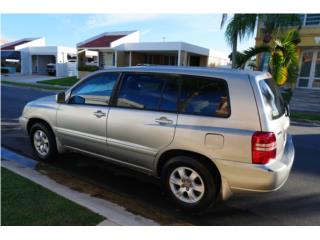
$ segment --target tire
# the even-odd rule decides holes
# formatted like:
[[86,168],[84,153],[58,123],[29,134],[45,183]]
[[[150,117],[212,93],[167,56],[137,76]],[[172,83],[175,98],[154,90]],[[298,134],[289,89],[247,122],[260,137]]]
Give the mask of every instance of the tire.
[[[161,180],[165,191],[172,201],[180,208],[192,213],[204,211],[205,210],[215,203],[218,196],[220,184],[219,175],[217,171],[213,171],[203,164],[194,158],[187,156],[179,156],[171,159],[164,165],[161,174]],[[184,181],[178,181],[181,179],[181,173],[185,174]]]
[[30,132],[30,139],[33,149],[34,152],[37,158],[41,161],[51,161],[55,160],[58,154],[55,138],[54,134],[51,131],[45,124],[41,123],[36,123],[31,127]]

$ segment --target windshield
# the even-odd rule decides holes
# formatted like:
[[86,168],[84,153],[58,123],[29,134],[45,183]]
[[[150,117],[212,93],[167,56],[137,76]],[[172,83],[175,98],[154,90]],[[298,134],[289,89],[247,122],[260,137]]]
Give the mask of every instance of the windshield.
[[283,99],[280,91],[278,87],[271,77],[270,79],[261,80],[259,83],[260,88],[266,105],[270,112],[272,119],[276,119],[282,116],[285,112],[285,103]]

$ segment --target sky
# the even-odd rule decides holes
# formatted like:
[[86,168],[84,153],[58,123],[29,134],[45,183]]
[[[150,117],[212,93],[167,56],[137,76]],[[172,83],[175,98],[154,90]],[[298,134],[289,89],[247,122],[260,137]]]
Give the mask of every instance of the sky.
[[[47,46],[60,45],[70,47],[75,47],[77,43],[104,32],[115,31],[140,30],[140,42],[157,41],[182,41],[208,48],[223,53],[227,56],[231,51],[231,47],[226,43],[224,35],[224,29],[220,29],[220,26],[222,14],[1,14],[1,38],[12,41],[27,37],[45,37]],[[254,36],[239,43],[238,50],[243,50],[254,45]],[[233,16],[229,14],[229,19]]]

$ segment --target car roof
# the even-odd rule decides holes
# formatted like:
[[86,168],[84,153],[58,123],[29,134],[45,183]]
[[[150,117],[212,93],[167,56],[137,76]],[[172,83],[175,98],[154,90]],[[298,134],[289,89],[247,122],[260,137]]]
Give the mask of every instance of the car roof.
[[112,71],[127,72],[141,72],[164,73],[180,74],[193,75],[213,77],[218,77],[222,78],[229,77],[240,79],[248,79],[248,76],[251,76],[255,78],[267,77],[271,77],[270,73],[265,72],[245,70],[225,68],[200,67],[170,66],[163,66],[165,65],[157,66],[153,65],[151,66],[144,66],[122,67],[111,67],[104,70],[100,70],[99,72],[108,72]]

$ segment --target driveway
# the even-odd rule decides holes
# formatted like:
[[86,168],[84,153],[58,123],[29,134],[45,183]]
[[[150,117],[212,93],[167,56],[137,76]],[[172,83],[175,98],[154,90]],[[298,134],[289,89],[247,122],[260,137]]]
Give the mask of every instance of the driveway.
[[[217,203],[214,208],[202,215],[190,216],[175,208],[163,193],[157,180],[145,175],[120,167],[76,154],[65,154],[61,156],[53,163],[42,163],[38,165],[38,169],[45,172],[55,180],[79,191],[88,192],[94,196],[100,197],[116,203],[133,212],[165,225],[302,225],[320,225],[320,190],[319,186],[320,178],[320,127],[294,125],[290,127],[290,132],[293,136],[296,153],[295,160],[292,171],[287,182],[280,190],[271,193],[239,196],[234,196],[226,202]],[[22,134],[17,121],[26,102],[33,99],[53,93],[39,91],[37,90],[2,86],[2,127],[1,131],[2,145],[7,148],[27,156],[34,157],[28,137]]]
[[14,74],[3,74],[1,75],[1,79],[5,81],[19,82],[22,83],[36,83],[37,81],[48,80],[53,80],[58,78],[58,77],[46,75],[35,75],[37,74],[31,75],[24,75],[16,73]]

